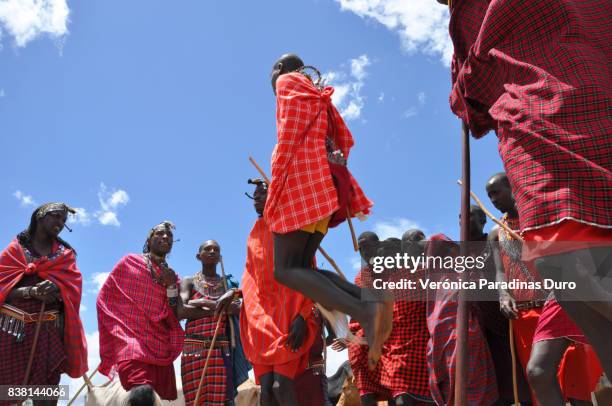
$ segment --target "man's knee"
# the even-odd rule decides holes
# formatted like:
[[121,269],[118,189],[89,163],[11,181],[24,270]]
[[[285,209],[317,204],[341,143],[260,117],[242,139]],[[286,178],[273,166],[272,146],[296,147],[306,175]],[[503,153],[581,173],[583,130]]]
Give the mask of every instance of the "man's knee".
[[551,381],[556,379],[557,366],[551,365],[549,366],[530,360],[527,365],[527,377],[529,384],[533,387],[542,387],[542,385],[548,385]]
[[401,394],[403,395],[396,396],[394,399],[395,403],[396,406],[410,406],[414,405],[414,403],[412,399],[409,395],[405,394]]
[[129,391],[128,402],[128,406],[153,406],[155,403],[155,393],[153,389],[150,385],[141,385],[133,388]]

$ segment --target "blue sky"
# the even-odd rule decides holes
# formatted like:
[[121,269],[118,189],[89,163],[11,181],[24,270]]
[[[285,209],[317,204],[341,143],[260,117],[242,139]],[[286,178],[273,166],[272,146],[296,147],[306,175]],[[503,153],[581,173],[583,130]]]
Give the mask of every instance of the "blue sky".
[[[337,87],[335,98],[356,140],[348,165],[374,204],[374,214],[366,222],[354,224],[358,231],[373,230],[396,236],[416,224],[428,233],[443,232],[458,238],[459,188],[454,181],[460,177],[460,124],[447,107],[450,84],[446,11],[433,0],[397,1],[316,0],[220,1],[129,1],[1,0],[0,5],[0,146],[2,152],[0,189],[0,240],[5,246],[28,222],[35,203],[60,200],[83,210],[73,226],[75,232],[62,234],[79,251],[78,262],[85,280],[82,315],[87,333],[93,338],[97,330],[95,303],[98,283],[123,254],[139,251],[150,226],[167,219],[176,223],[176,243],[169,262],[180,275],[187,276],[199,270],[194,255],[200,242],[212,238],[220,242],[227,272],[240,277],[244,263],[246,238],[256,214],[243,192],[252,191],[245,179],[258,176],[246,158],[251,154],[267,171],[275,138],[275,102],[268,76],[274,59],[286,52],[295,52],[327,74],[330,84]],[[485,198],[484,182],[502,167],[493,133],[472,143],[472,189]],[[355,257],[346,225],[330,232],[323,245],[345,272],[353,277]]]

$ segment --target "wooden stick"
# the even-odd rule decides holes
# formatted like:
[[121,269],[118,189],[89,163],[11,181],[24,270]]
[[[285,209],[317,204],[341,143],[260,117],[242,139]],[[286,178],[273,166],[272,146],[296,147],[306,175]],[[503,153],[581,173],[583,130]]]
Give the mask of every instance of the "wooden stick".
[[347,206],[347,220],[349,227],[352,239],[354,250],[356,253],[359,250],[358,243],[355,232],[352,222],[352,218],[351,217],[349,208]]
[[[458,293],[458,303],[456,323],[457,327],[456,356],[455,386],[454,391],[454,406],[467,406],[467,397],[468,345],[468,331],[469,303],[466,298],[465,292],[461,289]],[[469,251],[467,241],[469,241],[470,207],[470,155],[469,130],[466,123],[462,122],[462,181],[463,179],[461,198],[461,233],[460,254],[465,257],[469,256]]]
[[[236,348],[236,336],[234,326],[230,319],[228,314],[228,319],[230,327],[230,335],[231,335],[230,339],[232,348]],[[222,280],[223,286],[225,291],[228,291],[228,287],[226,279],[226,275],[224,269],[224,265],[222,257],[220,259],[221,266]]]
[[41,327],[42,323],[43,316],[45,309],[46,303],[43,301],[40,309],[35,331],[32,347],[29,358],[25,374],[23,381],[23,385],[27,385],[28,383],[33,361],[35,354]]
[[[319,246],[318,249],[320,253],[324,256],[334,269],[343,279],[347,280],[346,276],[343,273],[337,265],[335,261],[331,258],[321,246]],[[269,179],[265,173],[262,169],[253,158],[249,156],[249,160],[255,167],[265,181],[270,185]],[[351,229],[354,245],[356,241],[352,227],[352,223],[348,223]],[[350,214],[346,217],[350,219]]]
[[83,376],[84,382],[83,384],[72,398],[68,403],[67,406],[71,406],[85,387],[88,386],[90,387],[93,386],[91,380],[93,377],[98,371],[100,365],[97,366],[95,370],[91,373],[89,377],[88,378],[86,372]]
[[217,322],[212,340],[207,355],[198,388],[194,402],[193,406],[198,406],[202,388],[203,386],[204,380],[208,366],[211,355],[215,345],[221,323],[224,318],[222,314],[220,314]]
[[517,375],[517,367],[515,350],[515,346],[513,334],[513,322],[511,318],[509,321],[509,334],[510,346],[512,361],[512,370],[513,390],[514,402],[515,406],[521,406],[518,394]]
[[[519,241],[523,241],[523,238],[509,227],[505,224],[496,218],[484,205],[473,191],[469,191],[472,198],[483,211],[487,217],[488,217],[495,223],[501,227],[511,235],[514,239]],[[456,182],[461,186],[463,183],[459,180]]]
[[342,279],[347,280],[346,276],[344,274],[340,269],[336,263],[327,253],[322,247],[317,248],[320,252],[331,265],[338,274]]
[[269,179],[263,170],[251,156],[248,157],[250,158],[248,158],[252,164],[253,164],[264,180],[269,185],[270,185],[270,181]]

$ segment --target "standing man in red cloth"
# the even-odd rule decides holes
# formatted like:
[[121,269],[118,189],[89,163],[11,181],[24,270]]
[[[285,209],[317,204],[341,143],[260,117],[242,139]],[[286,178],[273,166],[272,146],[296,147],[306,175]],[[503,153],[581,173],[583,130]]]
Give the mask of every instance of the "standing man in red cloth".
[[27,379],[27,385],[58,385],[63,372],[74,378],[81,377],[87,370],[87,347],[79,312],[82,290],[82,276],[76,265],[76,254],[73,248],[59,236],[64,227],[69,213],[76,213],[73,209],[62,203],[50,203],[39,207],[33,213],[28,228],[19,234],[0,255],[0,351],[2,355],[2,364],[0,368],[0,385],[10,385],[15,386],[23,384],[29,357],[32,349],[36,327],[43,302],[45,308],[30,375]]
[[240,317],[240,329],[242,342],[246,356],[253,366],[256,380],[261,387],[262,406],[287,406],[299,404],[293,381],[307,369],[311,345],[317,337],[319,328],[313,314],[314,303],[303,295],[278,283],[274,278],[274,255],[273,234],[269,229],[263,214],[268,192],[268,186],[263,180],[255,179],[248,182],[257,185],[253,197],[255,210],[259,216],[250,233],[247,242],[247,257],[242,282],[243,304]]
[[173,400],[177,398],[176,378],[173,362],[181,353],[184,337],[184,333],[178,321],[183,316],[184,308],[178,294],[178,279],[176,274],[167,264],[166,257],[172,249],[174,224],[165,221],[150,229],[142,254],[128,254],[117,263],[100,290],[97,301],[101,364],[99,370],[102,374],[111,377],[118,373],[123,389],[130,391],[129,399],[136,404],[152,402],[154,390],[162,399]]
[[353,217],[368,214],[372,205],[346,167],[346,160],[354,143],[353,138],[339,113],[331,102],[332,88],[319,89],[306,73],[306,66],[296,54],[283,55],[274,65],[271,75],[271,84],[277,100],[277,143],[273,151],[271,168],[272,176],[264,217],[274,236],[274,275],[278,282],[301,293],[330,310],[338,310],[351,316],[364,328],[369,345],[369,365],[373,370],[380,357],[381,347],[391,331],[392,317],[392,305],[388,302],[361,302],[359,289],[352,284],[326,272],[313,270],[312,265],[316,251],[330,226],[337,225],[348,216]]
[[[516,200],[521,231],[526,242],[523,247],[524,260],[533,261],[542,278],[577,282],[577,290],[555,289],[556,298],[569,316],[581,329],[595,349],[608,376],[612,375],[612,347],[608,344],[612,328],[612,292],[610,286],[612,255],[612,145],[609,138],[612,133],[610,71],[612,40],[610,2],[606,0],[561,1],[437,0],[449,5],[451,15],[449,28],[454,47],[450,103],[452,111],[468,124],[475,138],[495,129],[499,142],[499,151]],[[558,397],[548,399],[546,404],[560,404],[564,401]]]
[[[367,348],[356,344],[348,345],[349,359],[363,406],[374,406],[379,401],[387,400],[397,406],[402,406],[432,403],[429,387],[426,352],[429,335],[426,319],[426,303],[422,290],[398,292],[394,307],[392,332],[383,346],[380,362],[373,371],[369,370],[367,360]],[[413,243],[424,236],[421,230],[410,230],[404,234],[402,240],[390,239],[380,242],[377,235],[372,232],[363,232],[358,239],[361,256],[364,264],[355,281],[358,286],[371,286],[373,274],[369,266],[371,258],[375,256],[386,256],[393,257],[401,251],[417,257],[421,252],[415,254]],[[358,324],[353,322],[350,326],[353,333],[359,337],[363,337],[363,331]],[[415,280],[420,274],[396,270],[401,276]],[[340,349],[344,346],[336,343],[333,348]]]
[[[585,339],[582,333],[566,315],[554,299],[545,300],[547,294],[543,290],[523,289],[515,289],[511,291],[500,289],[500,310],[513,322],[513,337],[519,360],[523,371],[528,374],[533,391],[533,403],[544,401],[553,388],[573,404],[589,402],[601,374],[599,363],[590,346],[584,344]],[[492,253],[497,269],[497,281],[531,283],[542,282],[521,260],[521,242],[513,239],[507,231],[499,228],[491,231],[488,238],[492,243]],[[501,221],[514,230],[519,229],[519,219],[509,181],[504,172],[491,176],[486,185],[487,194],[494,206],[504,214]]]

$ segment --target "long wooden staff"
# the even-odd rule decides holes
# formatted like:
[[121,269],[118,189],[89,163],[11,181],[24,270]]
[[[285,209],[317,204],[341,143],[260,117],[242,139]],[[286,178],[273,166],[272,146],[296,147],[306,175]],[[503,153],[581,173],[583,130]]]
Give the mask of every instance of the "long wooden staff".
[[[468,333],[468,302],[462,289],[458,291],[457,329],[455,385],[454,392],[455,406],[467,406],[467,387],[468,367],[467,363]],[[460,254],[465,257],[469,256],[468,243],[469,239],[470,209],[470,153],[469,130],[465,122],[462,122],[462,176],[461,213],[460,236],[461,234]]]
[[[473,191],[469,191],[472,198],[483,211],[487,217],[488,217],[495,223],[501,227],[511,235],[515,240],[523,241],[523,238],[509,227],[508,225],[502,222],[493,215],[484,205],[478,197]],[[457,182],[461,187],[462,182],[459,180]]]
[[88,377],[86,373],[83,376],[84,382],[83,384],[68,403],[67,406],[71,406],[85,387],[87,386],[91,387],[92,385],[91,379],[92,379],[94,375],[98,372],[100,365],[98,365],[94,371]]
[[[320,245],[318,249],[321,254],[325,257],[335,270],[342,278],[346,280],[346,277],[337,265],[336,263],[327,253]],[[249,160],[254,166],[268,185],[270,184],[269,179],[263,170],[252,157],[249,156]],[[352,235],[354,238],[354,231],[352,231]],[[351,216],[347,216],[348,219]],[[351,225],[352,227],[352,222]]]
[[[231,334],[230,340],[232,348],[236,348],[236,338],[234,326],[228,316],[230,328],[230,336]],[[220,259],[221,266],[222,280],[224,291],[228,291],[228,285],[226,279],[226,275],[224,269],[224,265],[222,257]]]
[[45,309],[46,303],[43,301],[40,309],[35,331],[32,347],[29,358],[25,374],[23,381],[23,385],[27,385],[29,378],[35,354],[40,332],[40,330],[42,323],[43,316]]
[[215,345],[222,319],[224,321],[224,315],[219,313],[219,317],[217,322],[212,340],[207,355],[197,391],[195,400],[194,401],[193,406],[198,406],[201,392],[209,363],[210,358]]
[[515,345],[513,337],[513,322],[511,318],[509,321],[509,334],[510,346],[512,361],[512,370],[513,386],[513,390],[514,402],[515,406],[521,406],[518,394],[517,375],[517,367],[515,349]]

